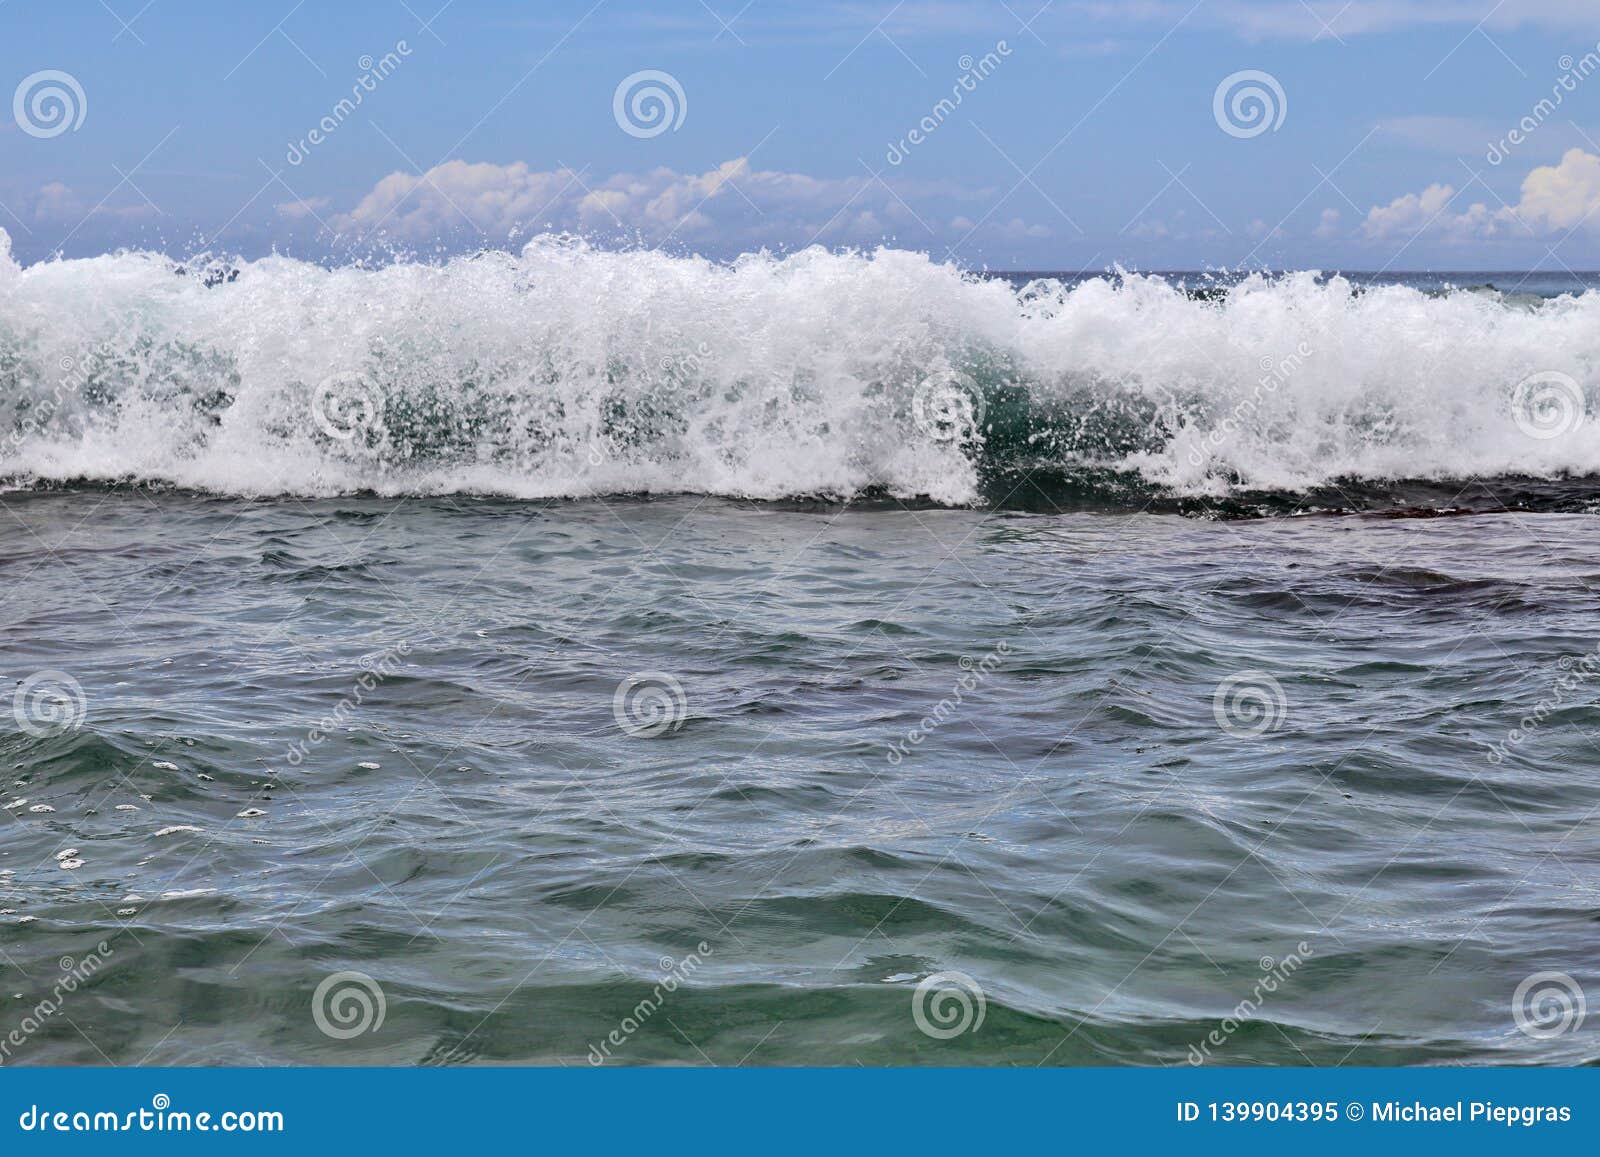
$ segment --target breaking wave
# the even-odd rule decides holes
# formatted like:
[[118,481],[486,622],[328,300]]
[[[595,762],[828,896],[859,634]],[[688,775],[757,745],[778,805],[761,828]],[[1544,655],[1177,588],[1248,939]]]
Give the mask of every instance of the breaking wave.
[[1222,289],[1193,289],[1153,275],[1014,283],[972,275],[914,252],[753,254],[727,264],[648,251],[604,252],[573,238],[539,237],[519,253],[487,252],[444,262],[329,268],[280,256],[247,263],[183,263],[146,251],[19,267],[0,231],[0,478],[26,485],[78,482],[167,484],[245,496],[480,493],[532,498],[677,491],[762,499],[882,496],[955,504],[1103,501],[1133,505],[1401,492],[1400,481],[1420,483],[1436,505],[1462,480],[1517,478],[1537,485],[1600,475],[1600,422],[1586,412],[1600,380],[1600,293],[1528,301],[1485,290],[1432,293],[1305,273],[1247,277]]

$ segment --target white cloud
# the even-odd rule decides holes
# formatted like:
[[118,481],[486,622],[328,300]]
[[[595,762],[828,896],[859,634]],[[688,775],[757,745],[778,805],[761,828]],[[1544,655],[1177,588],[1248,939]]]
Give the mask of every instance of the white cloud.
[[1552,232],[1569,230],[1585,224],[1592,228],[1597,224],[1596,214],[1600,207],[1600,157],[1575,148],[1568,151],[1558,166],[1544,166],[1534,169],[1523,182],[1521,202],[1516,215],[1536,231]]
[[1143,240],[1162,240],[1173,236],[1173,228],[1167,223],[1158,219],[1145,219],[1138,222],[1126,231],[1129,236]]
[[[1144,217],[1121,231],[1128,237],[1143,241],[1157,242],[1202,243],[1220,242],[1226,233],[1212,223],[1209,217],[1202,218],[1200,225],[1193,225],[1188,209],[1178,209],[1165,219],[1149,216]],[[1256,236],[1264,236],[1273,230],[1263,221],[1256,221],[1250,228],[1260,225]]]
[[1363,225],[1363,233],[1372,238],[1411,235],[1431,227],[1441,220],[1448,206],[1456,196],[1456,189],[1450,185],[1435,183],[1419,194],[1411,193],[1396,198],[1385,206],[1375,206],[1370,209]]
[[84,215],[86,207],[79,196],[68,186],[60,182],[52,182],[41,187],[35,195],[33,212],[36,220],[43,222],[55,222],[81,219]]
[[330,202],[327,197],[310,197],[282,203],[275,206],[278,213],[290,220],[299,220],[318,217],[325,212]]
[[1313,233],[1314,237],[1325,240],[1337,235],[1341,218],[1341,214],[1339,210],[1332,208],[1324,208],[1321,213],[1319,223]]
[[1523,180],[1519,203],[1492,209],[1479,201],[1462,208],[1457,203],[1459,192],[1451,185],[1435,183],[1419,194],[1406,194],[1369,211],[1361,230],[1369,238],[1409,237],[1424,233],[1457,238],[1480,238],[1513,234],[1552,235],[1583,227],[1600,230],[1600,158],[1575,147],[1567,152],[1558,165],[1537,167]]
[[[1451,0],[1205,0],[1058,0],[1053,4],[1021,6],[1010,0],[905,0],[891,6],[887,0],[822,0],[808,5],[777,6],[753,4],[727,17],[742,40],[775,44],[828,40],[850,47],[880,29],[896,41],[951,35],[1006,37],[1019,44],[1030,39],[1022,24],[1065,55],[1079,55],[1065,37],[1083,35],[1085,19],[1122,27],[1144,23],[1169,28],[1223,27],[1248,40],[1341,38],[1413,26],[1479,26],[1492,32],[1529,25],[1584,31],[1594,26],[1594,0]],[[717,28],[716,18],[695,4],[675,12],[667,5],[640,5],[628,16],[628,24],[672,45],[701,45]],[[559,34],[566,27],[553,17],[532,21],[532,25]]]
[[1594,27],[1594,0],[1518,0],[1493,6],[1488,0],[1302,0],[1217,0],[1196,11],[1191,0],[1079,0],[1064,7],[1066,12],[1109,21],[1141,20],[1174,25],[1185,19],[1194,24],[1220,25],[1247,39],[1291,39],[1342,38],[1414,26],[1449,25],[1483,26],[1487,30],[1508,30],[1526,25],[1585,30]]
[[1503,128],[1490,121],[1448,116],[1415,115],[1385,119],[1375,125],[1378,134],[1421,148],[1457,155],[1482,153],[1495,138],[1503,133]]
[[160,215],[158,209],[149,203],[142,201],[128,205],[91,204],[73,188],[61,182],[51,182],[38,189],[31,197],[33,219],[38,222],[51,225],[81,225],[94,218],[128,222],[137,222],[151,220]]
[[1041,239],[1052,236],[1052,229],[1039,224],[1028,224],[1020,218],[1014,217],[1007,222],[998,226],[996,232],[999,237],[1009,240]]
[[[903,244],[926,244],[933,238],[942,203],[968,201],[987,207],[994,190],[896,181],[893,185],[866,177],[820,178],[801,173],[755,169],[741,156],[698,175],[662,167],[643,174],[621,173],[602,178],[568,168],[541,172],[521,162],[506,165],[450,161],[418,175],[395,172],[383,178],[349,210],[324,217],[332,228],[358,239],[394,238],[419,243],[464,233],[496,243],[512,235],[557,230],[635,236],[651,242],[711,240],[732,243],[875,243],[893,235]],[[989,221],[984,231],[997,238],[1049,236],[1049,229],[1014,219]],[[292,202],[278,208],[285,216],[306,216],[306,202]],[[941,203],[916,209],[918,202]]]

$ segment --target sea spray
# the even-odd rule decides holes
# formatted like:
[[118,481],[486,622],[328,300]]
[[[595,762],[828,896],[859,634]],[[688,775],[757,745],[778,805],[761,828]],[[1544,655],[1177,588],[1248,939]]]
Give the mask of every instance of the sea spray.
[[[492,251],[440,262],[329,268],[280,256],[235,264],[219,279],[150,252],[17,266],[0,236],[0,477],[25,482],[134,479],[243,495],[494,493],[526,498],[681,491],[765,499],[883,494],[959,505],[985,502],[984,478],[996,471],[1119,472],[1176,495],[1305,490],[1345,479],[1555,477],[1600,472],[1600,423],[1580,419],[1600,381],[1600,294],[1567,295],[1531,307],[1482,293],[1428,294],[1402,285],[1363,289],[1341,277],[1251,275],[1219,292],[1193,293],[1165,278],[1122,273],[1079,281],[1040,279],[1020,288],[906,251],[762,253],[723,263],[650,251],[604,252],[574,238],[540,236],[516,254]],[[1529,435],[1516,410],[1518,384],[1544,376],[1571,382],[1576,416],[1553,437]],[[971,395],[959,436],[927,417],[926,398],[955,380]]]

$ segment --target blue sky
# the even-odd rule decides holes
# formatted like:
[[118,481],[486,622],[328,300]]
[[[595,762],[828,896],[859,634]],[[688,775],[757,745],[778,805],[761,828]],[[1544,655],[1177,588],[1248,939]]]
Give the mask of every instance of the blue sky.
[[[1366,269],[1600,268],[1600,70],[1600,16],[1591,0],[1207,0],[784,3],[777,0],[506,2],[499,0],[280,0],[222,5],[191,0],[2,0],[0,13],[0,89],[17,97],[0,121],[0,221],[20,259],[89,255],[121,246],[339,258],[398,247],[429,254],[571,229],[605,244],[656,244],[725,258],[755,248],[892,244],[999,269],[1187,268],[1240,265]],[[628,94],[654,85],[672,107],[668,125],[629,112]],[[1249,99],[1233,114],[1227,96],[1253,85],[1273,108],[1262,132]]]

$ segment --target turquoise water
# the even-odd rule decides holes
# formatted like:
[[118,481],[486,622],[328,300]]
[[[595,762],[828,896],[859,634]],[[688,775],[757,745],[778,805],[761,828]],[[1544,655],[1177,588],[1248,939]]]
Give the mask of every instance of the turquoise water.
[[[0,495],[0,675],[18,693],[0,719],[8,821],[0,858],[1,1030],[35,1020],[4,1064],[1183,1064],[1578,1063],[1598,1056],[1564,980],[1592,988],[1599,949],[1595,682],[1596,524],[1586,515],[1501,513],[1425,518],[1303,516],[1234,521],[1145,513],[742,502],[710,497],[532,502],[470,497],[243,498],[80,486]],[[90,958],[95,971],[40,1018],[39,999]]]

